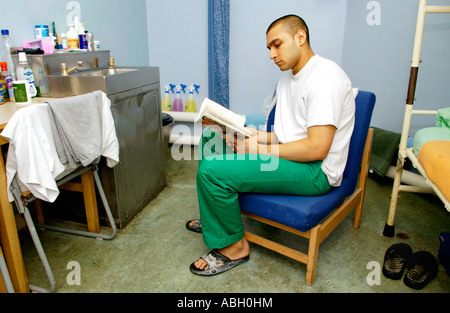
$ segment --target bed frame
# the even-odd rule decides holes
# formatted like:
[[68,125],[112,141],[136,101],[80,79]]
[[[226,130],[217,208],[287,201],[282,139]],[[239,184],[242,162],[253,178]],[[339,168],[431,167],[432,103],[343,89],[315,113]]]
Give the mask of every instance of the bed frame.
[[[437,114],[437,111],[429,110],[413,110],[413,104],[418,72],[425,20],[426,15],[430,13],[450,13],[450,6],[434,5],[428,5],[426,0],[420,0],[419,4],[417,21],[410,74],[405,111],[398,156],[389,211],[388,219],[384,229],[383,234],[388,237],[393,237],[395,232],[394,221],[396,210],[399,191],[410,192],[435,193],[445,205],[446,209],[450,212],[450,204],[448,199],[446,199],[442,193],[429,178],[415,156],[412,148],[407,148],[407,143],[411,122],[412,115],[429,115]],[[414,166],[425,179],[430,188],[416,186],[402,185],[401,181],[404,163],[406,158],[410,160]]]

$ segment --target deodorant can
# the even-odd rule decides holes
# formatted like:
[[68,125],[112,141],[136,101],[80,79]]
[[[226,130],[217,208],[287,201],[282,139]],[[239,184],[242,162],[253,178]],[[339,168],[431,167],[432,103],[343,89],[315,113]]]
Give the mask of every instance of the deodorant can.
[[79,39],[79,48],[81,49],[85,49],[89,48],[87,46],[86,34],[80,34],[78,35]]

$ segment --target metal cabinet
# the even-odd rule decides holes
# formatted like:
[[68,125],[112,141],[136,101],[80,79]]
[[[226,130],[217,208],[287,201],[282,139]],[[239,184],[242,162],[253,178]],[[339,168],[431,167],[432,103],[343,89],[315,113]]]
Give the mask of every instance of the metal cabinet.
[[111,101],[111,107],[120,148],[119,153],[120,163],[111,169],[102,163],[100,170],[100,174],[107,198],[118,228],[122,228],[155,196],[166,186],[164,159],[164,149],[161,125],[160,92],[159,82],[150,85],[108,96]]

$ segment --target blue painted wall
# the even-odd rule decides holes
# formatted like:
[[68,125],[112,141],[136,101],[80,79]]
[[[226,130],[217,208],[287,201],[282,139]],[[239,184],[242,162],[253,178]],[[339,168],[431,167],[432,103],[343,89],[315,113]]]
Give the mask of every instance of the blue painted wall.
[[[265,40],[265,30],[273,20],[285,14],[292,13],[302,16],[310,26],[312,46],[315,52],[340,64],[351,78],[354,86],[375,92],[378,99],[372,122],[374,126],[400,132],[408,83],[417,13],[418,0],[230,0],[230,109],[243,114],[260,113],[260,106],[267,93],[283,75],[270,59]],[[117,65],[140,66],[152,65],[161,67],[161,86],[170,83],[201,84],[200,93],[197,97],[198,104],[207,94],[208,87],[207,14],[207,0],[80,0],[76,1],[48,0],[1,1],[2,16],[0,27],[10,29],[13,40],[17,43],[34,38],[34,25],[55,22],[58,33],[66,29],[66,21],[74,12],[74,3],[79,5],[82,21],[101,43],[103,49],[110,49]],[[450,106],[450,57],[450,15],[434,14],[427,16],[415,103],[417,108],[434,109]],[[433,118],[417,118],[412,131],[434,123]],[[429,4],[450,5],[450,0],[429,0]]]
[[[243,114],[259,113],[261,104],[267,93],[276,83],[282,74],[269,58],[265,40],[266,27],[275,19],[289,13],[298,14],[306,20],[310,28],[312,46],[315,52],[340,64],[349,75],[355,87],[374,91],[378,98],[372,121],[372,125],[397,132],[401,131],[417,15],[418,0],[278,0],[230,0],[230,109]],[[161,81],[164,86],[167,82],[200,81],[203,87],[199,99],[207,96],[207,0],[169,0],[165,1],[147,0],[150,63],[161,65]],[[420,69],[415,103],[417,108],[434,109],[450,106],[450,81],[447,76],[450,71],[449,53],[450,49],[450,15],[435,14],[427,16]],[[415,117],[412,132],[435,122],[433,118]],[[450,0],[429,0],[430,5],[450,5]]]
[[116,65],[141,66],[149,65],[146,5],[146,0],[79,0],[75,1],[69,0],[15,0],[11,1],[1,0],[0,5],[0,29],[10,29],[11,37],[18,46],[22,46],[22,41],[35,39],[34,29],[37,24],[49,25],[50,29],[54,20],[57,33],[68,31],[67,20],[73,19],[75,12],[80,18],[80,22],[84,23],[85,28],[93,33],[96,40],[100,41],[102,49],[111,50],[111,56],[115,58]]

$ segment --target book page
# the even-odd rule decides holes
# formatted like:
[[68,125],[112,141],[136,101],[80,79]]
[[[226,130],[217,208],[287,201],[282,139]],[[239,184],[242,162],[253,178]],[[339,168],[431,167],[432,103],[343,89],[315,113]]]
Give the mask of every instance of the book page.
[[[206,97],[202,104],[202,108],[204,104],[205,105],[204,109],[204,113],[207,113],[218,118],[222,120],[228,124],[243,127],[245,124],[245,117],[244,117],[233,112],[211,100]],[[199,116],[203,114],[203,112],[199,112]]]
[[200,124],[206,128],[208,128],[214,131],[223,133],[224,135],[227,131],[232,131],[236,133],[239,137],[249,137],[252,133],[248,130],[243,127],[241,127],[234,125],[229,124],[223,121],[219,120],[214,116],[211,115],[207,113],[205,113],[201,118]]
[[200,108],[198,116],[197,123],[202,125],[215,131],[218,131],[217,126],[221,128],[222,133],[226,133],[227,127],[237,133],[241,136],[247,137],[251,135],[250,131],[244,128],[245,122],[245,117],[239,115],[223,107],[211,100],[206,97]]

